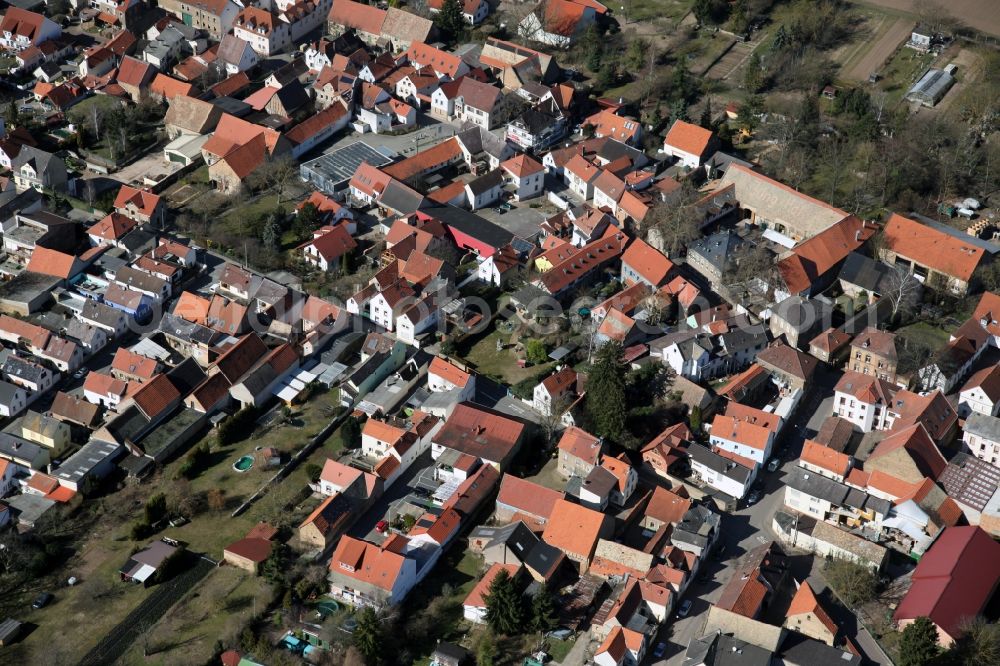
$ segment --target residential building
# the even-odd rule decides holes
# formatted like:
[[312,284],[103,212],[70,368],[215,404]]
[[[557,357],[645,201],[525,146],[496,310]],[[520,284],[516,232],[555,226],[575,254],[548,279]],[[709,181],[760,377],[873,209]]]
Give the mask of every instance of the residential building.
[[963,428],[963,441],[967,449],[976,457],[989,463],[1000,467],[1000,427],[1000,417],[990,415],[977,412],[971,412],[966,419]]
[[573,0],[552,0],[541,5],[523,18],[517,27],[518,34],[524,39],[562,48],[567,48],[580,36],[587,27],[595,22],[598,12],[594,9],[599,7],[601,15],[607,11],[605,7],[596,2],[591,3],[577,2]]
[[57,38],[61,35],[61,29],[59,25],[41,14],[23,9],[17,6],[9,6],[0,22],[0,45],[9,51],[19,52],[29,48]]
[[599,539],[608,537],[612,531],[610,516],[560,498],[556,502],[542,536],[545,542],[563,551],[569,559],[578,564],[582,573],[586,571],[593,555]]
[[22,192],[30,188],[34,189],[40,192],[55,190],[62,191],[66,189],[68,177],[64,160],[53,154],[24,144],[16,157],[12,161],[12,168],[17,191]]
[[679,119],[673,123],[664,140],[663,151],[666,155],[676,158],[679,164],[690,169],[696,168],[702,165],[707,157],[715,151],[717,142],[713,133],[709,130]]
[[846,369],[866,375],[871,375],[890,383],[895,383],[898,359],[895,342],[895,334],[869,327],[859,334],[852,340]]
[[1000,366],[990,366],[982,369],[970,377],[960,390],[959,397],[958,413],[961,418],[967,418],[973,412],[991,416],[1000,416]]
[[527,155],[522,153],[503,162],[500,167],[506,181],[512,189],[514,201],[523,201],[538,196],[544,191],[545,169],[538,161]]
[[222,41],[231,29],[240,10],[240,4],[232,0],[164,0],[160,6],[181,18],[185,24],[206,32],[213,40]]
[[600,463],[602,444],[602,440],[575,426],[571,426],[563,432],[558,443],[558,459],[557,470],[563,477],[568,478],[575,476],[585,477]]
[[534,409],[544,416],[553,416],[556,410],[560,413],[568,410],[577,393],[578,374],[569,366],[565,366],[547,377],[537,384],[534,390],[532,405]]
[[754,461],[758,464],[764,464],[771,456],[774,441],[780,426],[780,417],[775,414],[735,403],[729,403],[724,414],[715,416],[710,429],[710,441],[713,446]]
[[686,448],[693,476],[704,484],[736,500],[744,499],[754,482],[760,465],[753,459],[733,454],[724,449],[719,448],[712,450],[699,444],[692,444]]
[[405,551],[410,542],[404,537],[395,535],[379,546],[347,536],[342,536],[330,560],[328,577],[331,587],[330,593],[334,598],[356,606],[368,606],[381,607],[399,604],[417,582],[417,561]]
[[472,456],[496,467],[502,471],[507,467],[519,449],[525,436],[526,426],[521,421],[496,411],[470,403],[458,403],[444,425],[432,439],[432,457],[436,460],[447,450]]

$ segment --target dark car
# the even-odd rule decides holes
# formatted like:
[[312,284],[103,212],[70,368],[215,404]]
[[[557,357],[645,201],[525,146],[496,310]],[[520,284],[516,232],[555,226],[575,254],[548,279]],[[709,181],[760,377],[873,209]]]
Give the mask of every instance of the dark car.
[[32,604],[32,608],[36,609],[40,609],[44,607],[50,603],[53,598],[53,594],[45,592],[36,597]]

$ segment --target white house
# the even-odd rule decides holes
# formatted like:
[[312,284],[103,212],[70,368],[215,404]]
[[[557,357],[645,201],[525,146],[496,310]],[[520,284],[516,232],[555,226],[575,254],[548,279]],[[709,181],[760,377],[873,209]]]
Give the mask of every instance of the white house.
[[0,381],[0,416],[9,417],[15,416],[25,409],[27,405],[27,395],[24,389],[11,383],[4,381]]
[[428,369],[428,389],[433,393],[460,390],[459,402],[471,399],[475,392],[475,375],[468,372],[454,365],[447,360],[437,356],[432,359]]
[[774,442],[780,427],[780,419],[777,415],[736,403],[730,402],[725,414],[716,415],[711,425],[710,434],[710,442],[712,446],[762,464],[770,458]]
[[0,26],[0,46],[11,51],[21,51],[31,46],[35,46],[49,40],[57,38],[61,35],[61,29],[59,25],[41,14],[25,10],[15,6],[8,6]]
[[465,184],[465,198],[473,211],[488,207],[497,201],[502,196],[504,181],[503,174],[498,170],[491,170],[481,176]]
[[340,269],[342,258],[357,248],[357,243],[347,230],[347,225],[343,224],[332,226],[324,226],[314,231],[312,240],[299,247],[302,257],[305,262],[325,272]]
[[538,196],[543,192],[545,185],[545,170],[542,164],[526,154],[522,153],[501,163],[501,169],[504,173],[504,178],[513,188],[513,193],[515,201],[521,201]]
[[465,620],[478,624],[486,624],[486,603],[485,598],[489,591],[490,586],[498,573],[504,570],[512,578],[518,575],[522,565],[516,563],[495,563],[488,570],[463,601],[463,615]]
[[1000,366],[991,366],[976,373],[965,383],[959,394],[958,415],[963,418],[967,418],[972,412],[994,416],[1000,415]]
[[664,140],[663,151],[666,155],[677,158],[680,164],[691,169],[699,167],[714,151],[717,143],[713,133],[709,130],[682,120],[676,120],[669,131]]
[[420,300],[405,308],[396,318],[395,322],[396,336],[400,341],[412,346],[418,346],[417,336],[422,334],[437,324],[439,320],[440,311],[436,293],[429,293]]
[[565,366],[544,379],[534,387],[532,405],[534,409],[544,416],[551,416],[553,408],[565,410],[569,408],[569,403],[576,394],[577,374],[570,366]]
[[[490,12],[490,3],[486,0],[463,0],[462,5],[462,16],[466,23],[475,26],[481,24],[488,16]],[[445,0],[429,0],[427,6],[432,14],[439,13],[444,5]]]
[[864,432],[889,429],[895,416],[892,410],[892,399],[895,392],[894,387],[877,377],[864,375],[853,372],[846,372],[835,387],[834,398],[834,414],[849,421]]
[[1000,424],[1000,417],[984,414],[977,412],[972,412],[965,422],[963,433],[963,442],[972,455],[995,466],[1000,466]]
[[756,478],[756,474],[759,467],[754,461],[730,454],[722,450],[716,452],[698,444],[692,444],[687,450],[692,472],[702,482],[736,499],[742,499],[749,491]]
[[646,652],[646,634],[617,624],[610,632],[594,654],[593,663],[597,666],[638,666],[642,661]]

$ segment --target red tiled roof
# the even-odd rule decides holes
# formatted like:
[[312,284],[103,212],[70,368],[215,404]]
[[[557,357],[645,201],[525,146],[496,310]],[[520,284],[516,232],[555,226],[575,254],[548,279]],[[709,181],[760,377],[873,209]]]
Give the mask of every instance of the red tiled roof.
[[692,502],[689,498],[683,497],[661,486],[656,486],[643,515],[654,518],[662,523],[673,524],[680,522],[691,507]]
[[349,113],[341,103],[335,103],[311,116],[288,131],[285,138],[296,144],[300,144],[315,136],[328,127],[335,124]]
[[124,56],[118,68],[117,83],[121,85],[128,85],[136,88],[140,88],[150,80],[156,71],[153,66],[130,56]]
[[512,507],[523,514],[548,520],[552,513],[557,502],[563,498],[563,493],[545,487],[530,481],[505,473],[501,480],[497,503]]
[[195,89],[193,84],[188,82],[184,82],[161,73],[156,76],[150,85],[150,92],[163,98],[169,100],[179,96],[190,97]]
[[137,226],[138,222],[117,212],[112,212],[106,216],[87,231],[89,235],[94,236],[111,241],[115,241],[121,238],[126,234]]
[[536,160],[526,154],[522,153],[503,162],[500,167],[508,171],[514,176],[519,179],[544,171],[544,166]]
[[790,617],[810,613],[829,631],[835,636],[838,632],[838,628],[827,612],[820,603],[808,582],[803,581],[796,592],[786,613],[786,617]]
[[353,28],[358,31],[376,35],[380,34],[386,17],[386,12],[374,6],[348,0],[334,0],[328,16],[329,21],[342,25],[346,28]]
[[123,185],[120,189],[116,197],[114,204],[114,208],[123,208],[130,204],[134,205],[143,215],[152,216],[155,212],[157,207],[161,201],[161,197],[151,192],[131,187],[127,185]]
[[874,234],[875,230],[856,217],[851,215],[838,222],[794,248],[791,255],[778,262],[778,269],[790,293],[797,294],[808,290],[815,281],[836,266]]
[[310,246],[314,247],[321,257],[328,262],[336,260],[357,248],[357,243],[347,230],[345,225],[325,226],[317,231],[313,239],[303,244],[300,248],[304,248]]
[[1000,578],[1000,545],[978,526],[948,527],[922,557],[912,575],[912,585],[893,615],[896,621],[914,619],[921,616],[927,616],[950,637],[955,638],[960,634],[963,620],[981,614]]
[[158,364],[156,360],[131,351],[123,347],[119,347],[116,352],[112,362],[112,368],[128,375],[136,376],[145,379],[152,379],[156,373],[157,366]]
[[713,133],[709,130],[685,121],[678,119],[673,124],[665,137],[664,144],[693,155],[703,156],[713,137]]
[[601,451],[601,440],[582,429],[575,426],[571,426],[565,430],[559,441],[558,448],[568,454],[593,465],[598,463]]
[[839,475],[845,474],[850,466],[851,457],[813,440],[807,439],[804,443],[800,457],[801,461],[826,470]]
[[622,256],[622,263],[627,265],[643,278],[655,287],[663,286],[674,267],[673,263],[661,253],[641,239],[636,238],[628,247]]
[[274,544],[270,540],[259,538],[252,538],[248,537],[239,540],[227,546],[225,551],[249,560],[257,564],[264,562],[270,555]]
[[27,266],[27,270],[33,272],[63,279],[70,279],[77,271],[77,258],[73,255],[67,254],[40,246],[35,246]]
[[133,394],[133,400],[137,407],[151,420],[160,416],[176,401],[180,399],[180,393],[165,374],[160,374],[144,384]]
[[516,576],[521,568],[521,564],[512,564],[494,563],[487,571],[482,578],[469,593],[463,602],[464,606],[479,608],[483,608],[486,606],[485,597],[495,577],[501,571],[506,571],[512,577]]
[[598,541],[602,534],[607,517],[602,513],[568,501],[563,498],[556,502],[542,537],[545,542],[566,552],[590,559]]
[[984,257],[984,250],[962,239],[894,213],[886,223],[884,233],[886,249],[929,268],[944,274],[968,282]]
[[459,387],[465,387],[472,376],[468,372],[464,371],[443,358],[436,356],[432,360],[428,370],[429,374],[433,374],[438,376],[449,383]]

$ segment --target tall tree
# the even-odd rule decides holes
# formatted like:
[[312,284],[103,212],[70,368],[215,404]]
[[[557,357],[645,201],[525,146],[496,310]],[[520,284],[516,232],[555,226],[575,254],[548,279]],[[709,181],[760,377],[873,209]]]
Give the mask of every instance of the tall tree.
[[843,602],[850,607],[855,608],[864,604],[873,599],[876,591],[877,580],[869,568],[854,561],[839,558],[832,560],[825,565],[824,574],[828,582]]
[[364,658],[366,663],[370,666],[377,663],[382,646],[381,625],[376,611],[371,606],[366,606],[357,618],[357,626],[353,634],[353,643]]
[[744,75],[744,86],[748,93],[753,94],[760,92],[764,83],[764,68],[762,58],[755,50],[745,66]]
[[437,28],[451,40],[456,40],[461,34],[465,27],[465,22],[463,14],[463,6],[460,0],[445,0],[434,21]]
[[944,664],[953,665],[975,664],[979,666],[1000,666],[1000,625],[990,623],[980,615],[963,623],[962,634],[945,656]]
[[354,449],[359,447],[361,443],[361,426],[358,420],[352,416],[348,416],[344,421],[341,427],[341,438],[347,448]]
[[712,100],[710,96],[705,100],[707,101],[700,117],[699,125],[706,129],[713,130],[713,117]]
[[926,615],[917,618],[903,630],[899,645],[899,666],[926,666],[934,661],[940,652],[937,629],[933,622]]
[[885,280],[886,296],[892,305],[891,318],[907,314],[916,306],[918,297],[921,291],[921,285],[914,275],[903,267],[893,266]]
[[485,596],[486,610],[486,620],[491,629],[502,635],[516,635],[522,630],[524,617],[522,600],[515,581],[505,569],[498,572],[490,584],[488,592]]
[[625,380],[627,370],[622,357],[623,350],[620,342],[610,340],[601,347],[589,376],[586,397],[586,408],[596,435],[618,442],[625,433],[627,406],[625,396],[626,385]]
[[494,666],[494,662],[497,652],[496,644],[492,631],[487,630],[479,640],[476,652],[476,662],[477,666]]
[[557,625],[557,618],[555,606],[555,601],[551,591],[547,583],[544,583],[536,593],[532,600],[532,628],[537,631],[544,632],[552,630]]

